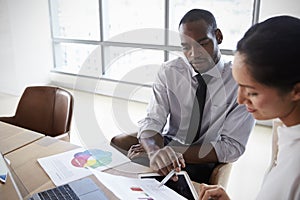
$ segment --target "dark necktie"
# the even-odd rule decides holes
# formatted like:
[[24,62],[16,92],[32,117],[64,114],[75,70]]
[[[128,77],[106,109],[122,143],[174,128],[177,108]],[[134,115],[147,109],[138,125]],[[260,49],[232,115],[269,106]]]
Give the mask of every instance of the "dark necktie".
[[196,77],[198,81],[198,86],[196,92],[196,96],[195,96],[193,108],[191,117],[190,124],[187,135],[186,144],[191,144],[198,140],[200,137],[201,124],[202,120],[204,107],[205,103],[207,86],[203,78],[199,73]]

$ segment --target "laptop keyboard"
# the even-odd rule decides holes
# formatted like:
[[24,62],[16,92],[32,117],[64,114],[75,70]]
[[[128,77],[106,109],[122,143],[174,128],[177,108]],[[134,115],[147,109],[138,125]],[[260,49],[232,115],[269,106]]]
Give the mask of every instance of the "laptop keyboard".
[[51,189],[43,192],[38,193],[38,196],[43,200],[79,200],[79,198],[78,197],[70,187],[68,184],[67,185],[63,185],[56,188]]

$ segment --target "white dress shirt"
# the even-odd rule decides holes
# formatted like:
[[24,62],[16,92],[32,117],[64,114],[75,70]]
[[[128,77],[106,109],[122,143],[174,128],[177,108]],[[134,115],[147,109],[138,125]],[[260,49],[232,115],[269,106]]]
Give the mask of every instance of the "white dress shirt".
[[258,200],[272,199],[281,200],[300,200],[300,137],[300,124],[295,126],[289,127],[282,126],[277,128],[278,134],[278,152],[277,156],[276,163],[270,171],[266,175],[260,191],[257,197]]
[[[254,119],[246,110],[245,105],[238,105],[236,101],[238,87],[232,76],[231,69],[231,62],[225,63],[221,58],[217,65],[203,74],[205,80],[207,84],[207,92],[200,134],[201,136],[196,143],[209,143],[213,144],[218,157],[219,162],[232,162],[238,159],[244,151],[250,133],[254,124]],[[152,130],[169,137],[185,145],[185,142],[192,112],[193,104],[198,83],[196,77],[197,73],[193,69],[186,59],[181,57],[164,63],[158,73],[152,89],[153,94],[147,109],[147,116],[139,122],[140,128],[138,138],[141,132],[148,130]]]

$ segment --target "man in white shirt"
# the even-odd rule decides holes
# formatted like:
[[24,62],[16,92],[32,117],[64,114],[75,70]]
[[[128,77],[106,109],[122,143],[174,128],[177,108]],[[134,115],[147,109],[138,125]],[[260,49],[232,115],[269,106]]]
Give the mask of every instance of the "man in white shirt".
[[[231,75],[231,62],[225,62],[221,57],[221,53],[218,45],[223,41],[223,35],[217,27],[214,16],[208,10],[194,9],[185,14],[179,25],[179,29],[182,48],[185,58],[178,58],[164,63],[158,73],[156,80],[153,85],[153,94],[147,110],[147,116],[139,122],[140,128],[137,136],[124,134],[114,137],[111,142],[119,149],[129,151],[128,156],[135,159],[145,152],[150,160],[149,164],[151,168],[164,176],[173,169],[180,170],[184,168],[188,173],[192,180],[199,182],[207,182],[216,163],[224,163],[236,161],[243,153],[250,133],[254,124],[254,119],[246,110],[245,106],[237,104],[236,100],[238,87]],[[197,117],[199,128],[199,133],[196,128],[191,129],[191,122],[195,118],[192,111],[199,110],[200,106],[196,109],[193,107],[198,85],[197,77],[198,73],[202,76],[207,86],[202,119],[199,123],[199,112]],[[173,180],[178,179],[174,175]]]

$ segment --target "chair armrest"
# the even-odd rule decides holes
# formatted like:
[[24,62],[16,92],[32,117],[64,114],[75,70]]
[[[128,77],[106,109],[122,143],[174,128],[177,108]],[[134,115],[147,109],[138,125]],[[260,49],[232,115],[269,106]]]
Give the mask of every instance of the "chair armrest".
[[66,133],[56,136],[54,138],[68,142],[70,142],[70,132],[66,132]]
[[229,177],[231,172],[232,164],[233,163],[219,163],[214,169],[210,178],[209,183],[209,184],[216,185],[222,185],[225,189],[227,186]]
[[0,117],[0,121],[14,125],[18,125],[16,123],[15,117],[13,116],[11,117]]

